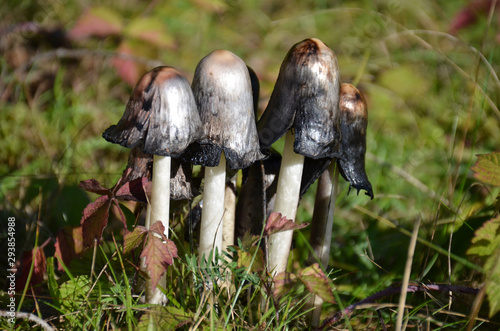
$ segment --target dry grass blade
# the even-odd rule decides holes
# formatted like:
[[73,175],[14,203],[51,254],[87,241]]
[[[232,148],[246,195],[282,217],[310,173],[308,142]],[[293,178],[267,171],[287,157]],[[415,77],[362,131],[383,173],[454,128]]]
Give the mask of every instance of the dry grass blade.
[[402,323],[404,315],[407,289],[409,282],[415,249],[419,230],[420,224],[420,217],[417,217],[414,224],[414,228],[412,234],[408,250],[408,254],[403,280],[399,303],[397,319],[396,326],[396,331],[401,331]]

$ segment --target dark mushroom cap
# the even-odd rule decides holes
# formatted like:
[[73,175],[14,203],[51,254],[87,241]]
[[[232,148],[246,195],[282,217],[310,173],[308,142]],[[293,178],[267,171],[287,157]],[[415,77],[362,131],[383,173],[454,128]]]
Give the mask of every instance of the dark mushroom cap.
[[172,67],[163,66],[154,69],[142,76],[136,86],[127,104],[124,114],[117,124],[106,129],[103,136],[106,140],[130,148],[139,147],[147,154],[178,157],[193,142],[201,138],[203,133],[201,123],[192,91],[188,81],[184,76]]
[[254,115],[252,87],[248,68],[242,60],[234,54],[226,50],[216,50],[202,59],[196,68],[192,85],[193,91],[203,125],[204,137],[199,143],[199,147],[191,158],[192,163],[208,166],[217,166],[220,159],[220,154],[223,150],[230,169],[239,169],[247,167],[254,162],[264,157],[260,150]]
[[340,81],[338,64],[334,52],[318,39],[307,39],[291,47],[281,66],[277,81],[267,107],[257,125],[261,146],[265,151],[288,130],[293,126],[295,133],[294,152],[312,158],[335,157],[340,155],[340,132],[338,124],[339,114],[338,110]]
[[344,179],[350,183],[350,186],[355,188],[358,192],[362,189],[366,191],[366,194],[373,199],[373,193],[371,184],[368,179],[365,170],[366,136],[367,122],[368,118],[367,105],[364,96],[353,85],[344,83],[341,86],[340,108],[341,120],[340,124],[342,135],[342,145],[343,157],[338,159],[339,170]]

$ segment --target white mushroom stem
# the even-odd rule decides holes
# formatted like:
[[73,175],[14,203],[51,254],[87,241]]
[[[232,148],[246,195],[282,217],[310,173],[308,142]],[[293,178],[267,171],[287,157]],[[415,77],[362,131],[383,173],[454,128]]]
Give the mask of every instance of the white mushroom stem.
[[[295,220],[300,194],[300,187],[304,161],[304,156],[295,153],[293,148],[294,142],[294,136],[289,130],[286,134],[284,150],[282,156],[282,161],[279,174],[274,211],[289,219]],[[270,236],[268,242],[269,246],[268,263],[268,270],[272,271],[273,276],[286,270],[293,234],[293,230],[276,233]]]
[[227,247],[234,245],[235,224],[236,202],[236,196],[235,191],[237,179],[237,173],[234,176],[227,180],[227,184],[225,187],[224,210],[223,221],[222,246],[222,250],[227,251]]
[[[165,229],[164,234],[168,239],[169,229],[169,217],[170,195],[171,157],[154,155],[153,161],[152,184],[151,198],[148,205],[145,227],[148,229],[157,221],[161,221]],[[146,282],[146,287],[145,291],[147,303],[156,304],[166,303],[166,296],[160,291],[158,287],[166,288],[166,279],[165,275],[159,280],[157,287],[153,289],[150,278]],[[145,270],[145,258],[143,258],[141,262],[142,269]]]
[[200,229],[199,256],[207,261],[211,250],[217,249],[220,254],[222,247],[222,237],[224,206],[226,167],[226,160],[222,152],[219,165],[215,167],[205,167],[204,187],[203,196],[203,206]]
[[333,220],[335,208],[335,202],[337,194],[338,180],[339,173],[337,167],[336,159],[334,158],[327,169],[320,177],[318,181],[318,187],[315,202],[314,210],[312,218],[311,231],[311,237],[310,242],[315,255],[310,261],[319,262],[323,269],[328,266],[331,244]]
[[[331,162],[328,168],[320,177],[318,181],[318,185],[311,227],[311,235],[310,242],[315,255],[310,261],[318,261],[323,269],[328,266],[331,245],[333,221],[336,200],[338,189],[338,185],[339,173],[335,157]],[[310,303],[315,308],[311,313],[311,323],[312,327],[318,327],[320,322],[320,318],[323,301],[320,296],[312,295]]]
[[169,233],[169,217],[170,195],[171,158],[172,157],[154,155],[152,179],[151,206],[151,224],[153,224],[157,221],[160,220],[165,228],[165,235],[168,239]]

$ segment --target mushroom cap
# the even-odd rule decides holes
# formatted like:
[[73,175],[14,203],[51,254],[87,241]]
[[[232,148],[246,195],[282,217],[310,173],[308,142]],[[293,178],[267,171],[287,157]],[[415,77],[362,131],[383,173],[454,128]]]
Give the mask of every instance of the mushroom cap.
[[352,85],[344,83],[341,85],[340,102],[340,106],[341,120],[340,124],[342,135],[342,145],[343,157],[338,159],[339,170],[344,179],[359,192],[359,190],[364,189],[367,195],[373,199],[373,193],[371,184],[368,179],[365,170],[366,137],[368,114],[366,100],[360,91]]
[[294,45],[287,54],[281,66],[277,81],[267,107],[257,125],[261,146],[265,151],[289,129],[293,127],[295,131],[294,151],[302,155],[313,158],[334,157],[339,156],[340,148],[339,109],[339,98],[340,78],[338,64],[334,52],[318,39],[305,40]]
[[253,101],[252,86],[248,68],[240,58],[228,50],[216,50],[202,59],[195,70],[192,86],[203,127],[204,137],[199,143],[199,147],[191,158],[192,163],[208,166],[217,166],[220,159],[220,154],[223,150],[230,169],[238,169],[245,168],[257,160],[265,158],[261,152],[256,128]]
[[181,73],[171,67],[162,66],[153,69],[141,77],[134,89],[122,117],[117,124],[106,129],[103,136],[106,140],[129,148],[140,147],[144,153],[157,155],[178,157],[193,142],[201,138],[203,134],[201,123],[192,91],[188,81]]

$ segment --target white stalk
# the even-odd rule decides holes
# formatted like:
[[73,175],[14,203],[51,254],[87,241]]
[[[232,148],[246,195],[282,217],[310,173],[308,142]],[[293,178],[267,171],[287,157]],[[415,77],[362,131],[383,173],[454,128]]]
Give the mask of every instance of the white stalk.
[[199,254],[200,258],[208,259],[209,253],[217,248],[220,253],[222,246],[222,237],[224,206],[225,187],[226,167],[226,160],[222,152],[219,165],[215,167],[205,167],[204,187],[203,196],[203,206],[200,229],[200,233]]
[[[170,184],[171,162],[171,157],[167,156],[160,156],[154,155],[153,166],[151,200],[149,201],[146,218],[145,226],[148,230],[156,221],[161,221],[165,229],[164,234],[168,239],[169,229],[169,217],[170,195]],[[157,288],[152,288],[151,280],[146,280],[146,303],[159,304],[167,303],[166,296]],[[158,281],[158,287],[166,288],[166,278],[165,275]],[[143,258],[141,262],[141,268],[145,271],[145,258]]]
[[171,163],[171,158],[168,156],[160,156],[154,155],[153,166],[151,201],[150,200],[151,207],[151,224],[153,224],[157,221],[160,220],[165,228],[165,235],[168,239],[169,231],[169,217],[170,195],[170,185]]
[[222,251],[227,251],[227,247],[234,244],[235,221],[236,205],[236,196],[235,191],[237,179],[237,174],[236,174],[228,181],[230,185],[225,185],[224,211],[223,220],[222,246]]
[[[294,136],[289,130],[286,135],[284,148],[278,181],[274,211],[289,219],[295,220],[300,194],[300,187],[304,161],[304,156],[295,153],[293,149],[294,140]],[[276,233],[270,236],[268,242],[269,246],[268,263],[268,270],[272,271],[273,276],[286,270],[293,234],[293,230]]]
[[[327,171],[319,178],[318,189],[313,216],[310,242],[317,259],[323,268],[327,268],[329,260],[332,236],[332,230],[334,217],[336,197],[337,198],[339,173],[335,157],[329,166]],[[319,327],[321,312],[323,301],[321,297],[313,295],[310,302],[315,309],[311,312],[311,323],[312,327]],[[322,195],[322,192],[329,193],[326,195]],[[316,259],[309,259],[314,262]],[[323,186],[320,191],[320,186]]]

